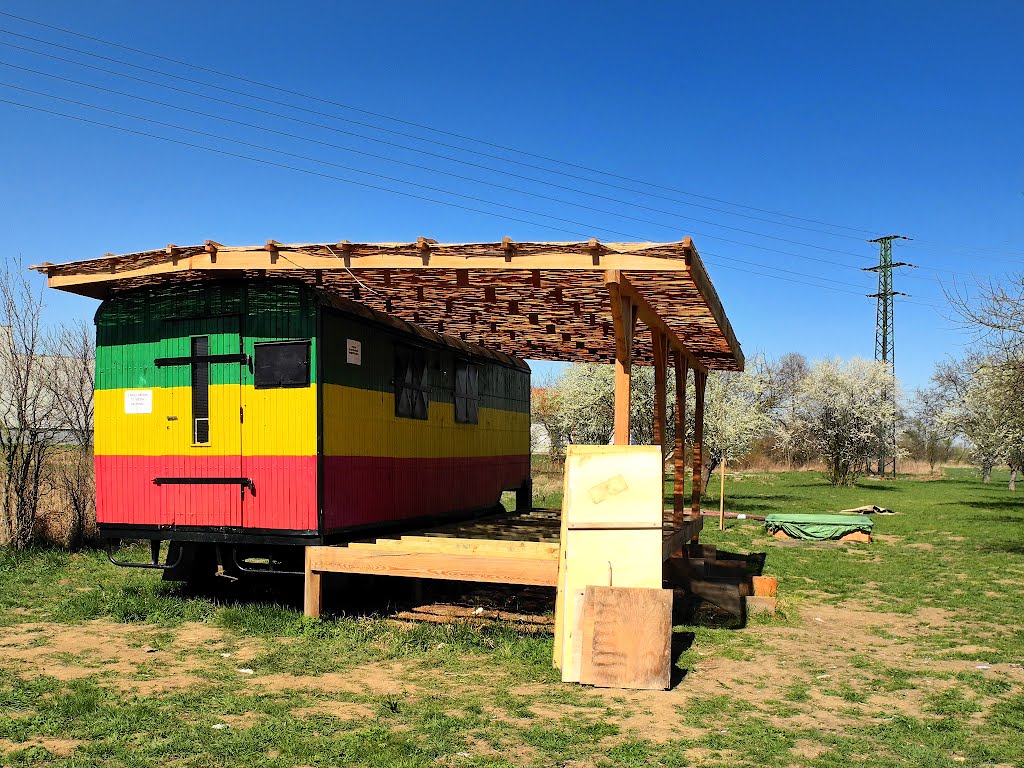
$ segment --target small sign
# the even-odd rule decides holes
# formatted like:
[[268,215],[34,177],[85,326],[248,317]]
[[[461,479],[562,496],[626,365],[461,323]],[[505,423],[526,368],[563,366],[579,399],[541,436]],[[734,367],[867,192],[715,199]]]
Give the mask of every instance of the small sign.
[[357,340],[347,339],[346,342],[346,355],[347,363],[355,365],[361,365],[361,342]]
[[124,393],[124,412],[127,414],[152,414],[153,391],[149,389],[144,390],[126,390]]

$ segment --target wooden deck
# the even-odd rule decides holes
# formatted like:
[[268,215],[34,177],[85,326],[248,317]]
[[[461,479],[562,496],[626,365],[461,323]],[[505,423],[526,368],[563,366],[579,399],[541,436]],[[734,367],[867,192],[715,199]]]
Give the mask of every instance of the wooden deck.
[[[336,546],[312,546],[306,548],[305,614],[319,617],[322,594],[322,573],[352,573],[475,582],[557,587],[560,550],[560,510],[535,509],[524,513],[513,513],[446,525],[394,536]],[[686,518],[681,528],[673,531],[671,511],[666,511],[662,559],[666,560],[685,543],[694,539],[702,528],[702,517]]]

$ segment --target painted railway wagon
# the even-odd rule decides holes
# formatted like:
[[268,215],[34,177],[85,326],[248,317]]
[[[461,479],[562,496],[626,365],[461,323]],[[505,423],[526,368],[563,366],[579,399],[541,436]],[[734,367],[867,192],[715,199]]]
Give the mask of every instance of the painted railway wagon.
[[219,568],[237,571],[252,561],[298,561],[303,545],[353,539],[368,529],[399,526],[417,518],[433,518],[494,508],[505,489],[529,493],[530,369],[520,359],[426,330],[303,283],[280,280],[238,280],[125,290],[104,301],[96,315],[96,472],[97,518],[103,537],[170,541],[166,564],[159,565],[155,544],[153,562],[170,578],[191,578]]

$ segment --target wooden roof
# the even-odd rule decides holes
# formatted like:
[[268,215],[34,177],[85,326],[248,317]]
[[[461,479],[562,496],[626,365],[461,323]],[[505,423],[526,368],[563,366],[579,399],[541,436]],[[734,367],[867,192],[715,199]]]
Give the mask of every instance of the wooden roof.
[[415,243],[354,243],[284,244],[272,241],[256,246],[225,246],[212,241],[192,246],[169,246],[161,249],[60,264],[45,263],[32,268],[47,275],[50,287],[101,299],[124,290],[186,281],[277,276],[299,279],[431,330],[523,358],[577,362],[613,362],[616,348],[609,285],[632,294],[639,308],[633,360],[641,365],[653,363],[650,326],[665,331],[671,347],[682,350],[692,366],[709,369],[742,370],[744,357],[710,279],[690,238],[671,243],[602,243],[598,241],[551,243],[515,243],[508,239],[493,243],[441,244],[421,237]]

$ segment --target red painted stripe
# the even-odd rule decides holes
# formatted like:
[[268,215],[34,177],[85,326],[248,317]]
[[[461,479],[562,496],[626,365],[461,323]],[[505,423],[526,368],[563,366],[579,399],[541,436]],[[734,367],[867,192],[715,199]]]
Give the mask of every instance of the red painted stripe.
[[[108,456],[96,456],[97,521],[106,524],[219,527],[223,526],[280,530],[315,530],[317,526],[316,480],[317,460],[315,456],[238,457],[234,456]],[[255,493],[247,491],[243,502],[239,485],[153,485],[155,477],[250,477],[255,483]]]
[[388,522],[479,507],[497,503],[503,490],[518,487],[530,477],[529,455],[510,456],[409,459],[386,457],[324,457],[324,516],[327,529]]

